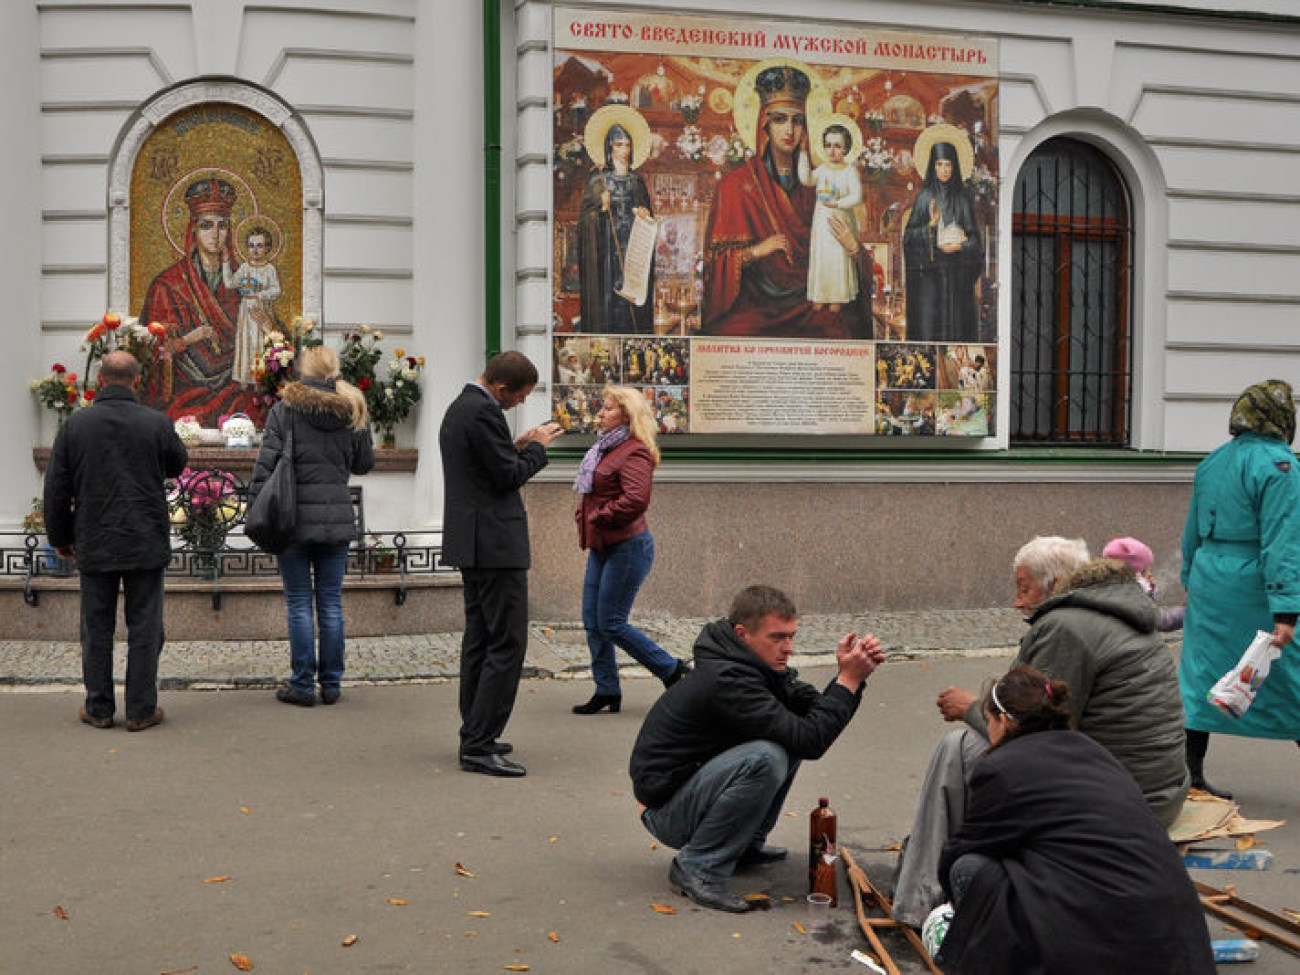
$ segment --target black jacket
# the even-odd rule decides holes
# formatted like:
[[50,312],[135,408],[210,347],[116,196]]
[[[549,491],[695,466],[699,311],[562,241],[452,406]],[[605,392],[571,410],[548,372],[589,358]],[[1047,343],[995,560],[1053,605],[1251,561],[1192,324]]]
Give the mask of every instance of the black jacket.
[[447,409],[439,432],[445,491],[441,562],[459,568],[496,569],[527,569],[531,565],[527,518],[519,488],[547,464],[546,448],[536,441],[520,451],[515,446],[501,406],[484,389],[469,383]]
[[742,642],[726,619],[706,624],[694,644],[695,671],[666,691],[648,713],[631,754],[630,771],[637,800],[650,808],[661,806],[703,765],[726,750],[750,741],[765,740],[778,744],[794,759],[816,759],[821,757],[851,720],[861,699],[861,689],[855,694],[834,681],[820,694],[812,685],[798,680],[796,670],[776,671],[769,667]]
[[44,480],[44,507],[49,544],[57,548],[74,544],[79,570],[86,572],[147,570],[163,568],[171,560],[170,527],[163,481],[181,474],[187,462],[187,452],[167,415],[138,403],[131,389],[121,386],[105,386],[91,407],[72,413],[57,434]]
[[953,975],[1088,975],[1140,971],[1146,975],[1212,975],[1215,969],[1202,907],[1178,852],[1148,808],[1132,777],[1105,749],[1083,733],[1062,730],[1024,734],[991,751],[976,764],[971,777],[964,824],[944,848],[939,871],[947,893],[950,866],[964,853],[982,853],[998,862],[979,870],[964,894],[942,947],[942,970]]
[[336,391],[333,381],[309,379],[285,385],[281,401],[270,410],[249,489],[249,505],[260,491],[282,452],[285,433],[292,422],[294,442],[294,466],[297,496],[296,521],[292,543],[340,543],[355,540],[357,529],[348,488],[349,474],[365,474],[374,467],[373,443],[369,428],[351,429],[349,403]]

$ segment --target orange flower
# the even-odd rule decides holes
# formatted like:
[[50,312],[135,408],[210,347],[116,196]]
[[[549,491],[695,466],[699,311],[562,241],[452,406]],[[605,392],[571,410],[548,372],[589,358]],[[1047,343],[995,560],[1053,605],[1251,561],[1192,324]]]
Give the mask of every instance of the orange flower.
[[115,329],[120,326],[121,322],[120,316],[114,313],[107,313],[102,318],[101,323],[105,328],[110,330]]
[[395,350],[395,356],[398,358],[403,358],[405,355],[404,349],[399,348]]
[[167,330],[166,326],[158,322],[151,322],[148,326],[148,330],[153,336],[158,337],[165,335]]

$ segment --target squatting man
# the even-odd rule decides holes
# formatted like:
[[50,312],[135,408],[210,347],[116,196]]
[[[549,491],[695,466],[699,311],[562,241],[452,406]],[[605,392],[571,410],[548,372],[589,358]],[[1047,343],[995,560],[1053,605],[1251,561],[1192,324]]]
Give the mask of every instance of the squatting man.
[[788,665],[797,628],[797,610],[788,596],[770,586],[749,586],[735,597],[727,617],[705,625],[694,645],[695,670],[664,693],[648,713],[631,755],[630,770],[643,824],[660,842],[679,851],[672,863],[668,879],[685,895],[704,907],[736,913],[746,912],[748,904],[728,888],[728,879],[736,869],[785,859],[787,850],[765,844],[802,760],[820,758],[849,723],[858,708],[867,677],[886,659],[878,638],[847,633],[836,648],[837,674],[823,692],[802,681]]

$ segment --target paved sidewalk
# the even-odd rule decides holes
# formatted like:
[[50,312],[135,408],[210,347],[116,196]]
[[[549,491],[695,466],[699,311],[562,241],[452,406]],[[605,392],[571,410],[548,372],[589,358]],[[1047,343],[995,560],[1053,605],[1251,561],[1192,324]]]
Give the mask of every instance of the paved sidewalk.
[[[796,642],[796,665],[805,666],[826,663],[841,635],[851,630],[877,634],[894,660],[933,656],[976,656],[1015,648],[1025,627],[1020,614],[1011,608],[803,616]],[[285,678],[289,657],[287,640],[213,642],[168,642],[160,661],[160,683],[164,689],[207,688],[274,685]],[[451,679],[457,677],[460,632],[405,636],[356,638],[348,639],[347,679],[353,683]],[[82,678],[78,643],[0,641],[0,685],[79,684]],[[580,621],[533,621],[525,673],[529,677],[584,677],[589,671],[589,657]],[[638,616],[632,620],[674,655],[688,657],[694,639],[708,619]],[[630,675],[645,673],[620,652],[620,661]],[[115,655],[119,669],[125,665],[125,646]]]

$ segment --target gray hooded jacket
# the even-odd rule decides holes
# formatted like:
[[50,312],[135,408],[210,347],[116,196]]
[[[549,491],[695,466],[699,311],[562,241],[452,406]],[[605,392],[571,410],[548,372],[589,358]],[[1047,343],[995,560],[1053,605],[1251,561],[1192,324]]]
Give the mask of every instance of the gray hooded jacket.
[[[1127,566],[1112,560],[1096,559],[1060,582],[1029,618],[1030,629],[1022,639],[1016,663],[1029,665],[1069,684],[1071,709],[1077,728],[1106,748],[1131,773],[1157,818],[1167,827],[1177,816],[1191,784],[1185,761],[1183,714],[1175,660],[1157,630],[1158,610]],[[966,713],[966,722],[987,736],[987,726],[977,701]]]

